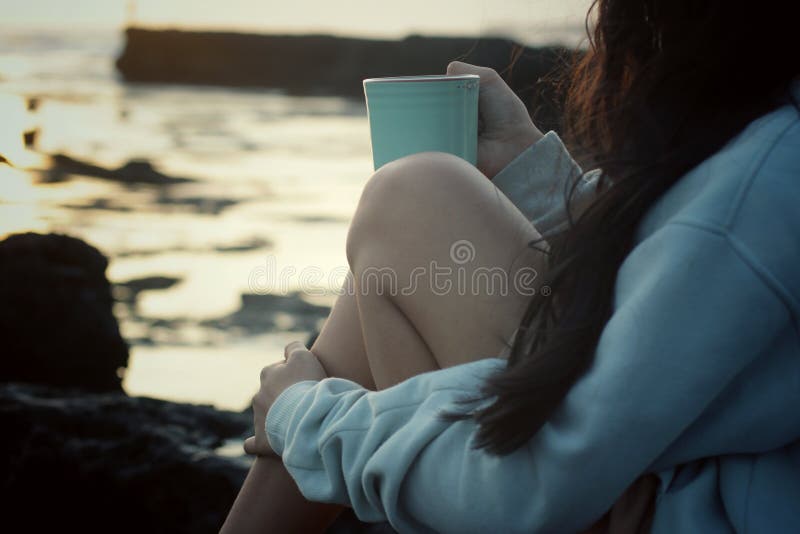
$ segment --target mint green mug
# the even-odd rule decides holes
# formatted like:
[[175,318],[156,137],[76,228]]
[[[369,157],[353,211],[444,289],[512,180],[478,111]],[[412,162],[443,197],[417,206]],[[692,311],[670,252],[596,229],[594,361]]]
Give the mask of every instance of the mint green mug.
[[389,162],[411,154],[428,151],[439,151],[454,154],[474,165],[477,161],[479,75],[433,75],[371,78],[363,80],[370,130],[374,170]]

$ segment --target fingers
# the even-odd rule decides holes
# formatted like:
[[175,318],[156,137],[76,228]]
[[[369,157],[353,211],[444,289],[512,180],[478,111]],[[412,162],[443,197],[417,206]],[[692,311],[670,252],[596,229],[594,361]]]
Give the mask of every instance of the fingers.
[[[260,380],[263,384],[263,382],[276,367],[283,365],[282,363],[276,363],[263,367],[260,373]],[[252,399],[255,401],[257,396]]]
[[314,368],[322,368],[321,364],[316,356],[300,341],[295,341],[290,343],[285,347],[284,356],[286,364],[293,362],[296,366],[306,367],[310,366]]
[[288,344],[285,348],[284,353],[286,362],[282,365],[281,373],[288,372],[296,381],[306,379],[321,380],[328,376],[325,370],[314,353],[309,350],[302,342],[296,341]]
[[284,360],[288,361],[290,356],[301,351],[309,352],[308,350],[302,342],[298,341],[293,341],[286,346],[284,350]]
[[475,65],[458,61],[453,61],[448,64],[446,73],[449,75],[475,74],[480,76],[481,82],[487,82],[500,77],[494,69],[487,67]]
[[266,440],[264,440],[263,444],[259,444],[255,436],[251,436],[244,441],[243,446],[244,451],[246,455],[267,456],[280,458],[271,448]]
[[[458,61],[448,63],[447,75],[474,74],[480,76],[479,106],[480,114],[486,122],[508,122],[503,118],[511,112],[511,108],[518,107],[522,102],[516,103],[517,97],[511,89],[494,69],[487,67],[470,64]],[[485,124],[485,128],[491,128],[490,124]]]
[[[263,386],[267,381],[276,377],[283,376],[287,374],[296,374],[299,370],[303,375],[310,371],[315,375],[321,372],[323,377],[327,376],[317,358],[301,341],[294,341],[286,345],[284,351],[284,362],[275,363],[262,368],[260,375],[260,380]],[[259,402],[257,393],[253,400],[254,403]]]

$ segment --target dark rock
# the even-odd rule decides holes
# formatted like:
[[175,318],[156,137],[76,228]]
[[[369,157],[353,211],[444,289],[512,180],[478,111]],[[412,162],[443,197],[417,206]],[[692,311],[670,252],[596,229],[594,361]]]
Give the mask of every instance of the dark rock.
[[135,305],[137,299],[140,293],[144,291],[161,290],[169,289],[181,281],[179,278],[164,276],[152,276],[141,278],[133,279],[115,284],[113,290],[114,297],[116,301],[132,305]]
[[178,197],[162,194],[155,199],[155,203],[160,206],[175,209],[183,209],[191,212],[195,214],[218,215],[224,210],[239,203],[239,200],[227,198],[197,197]]
[[562,72],[571,54],[561,47],[529,48],[504,38],[428,37],[413,35],[401,40],[358,39],[323,35],[269,35],[128,28],[126,32],[126,45],[117,62],[117,67],[125,80],[132,82],[172,83],[274,88],[297,94],[340,95],[362,98],[362,79],[372,77],[444,73],[448,62],[458,60],[495,68],[526,103],[541,129],[558,129],[560,98],[553,84],[541,82]]
[[169,289],[182,280],[179,278],[164,276],[149,276],[151,277],[137,278],[122,282],[118,285],[124,286],[136,293],[147,290],[160,290]]
[[204,321],[199,325],[229,331],[237,331],[245,335],[256,335],[275,329],[291,331],[296,330],[308,331],[317,330],[330,311],[329,307],[312,304],[303,299],[301,293],[291,293],[287,295],[261,294],[242,294],[240,308],[232,314],[224,317]]
[[258,237],[254,237],[238,243],[222,244],[214,246],[213,251],[221,253],[229,253],[244,252],[261,249],[265,249],[271,247],[272,243],[268,240]]
[[[163,190],[151,202],[143,206],[134,204],[128,205],[123,204],[119,198],[96,198],[87,202],[62,204],[62,207],[75,210],[99,210],[119,212],[130,212],[135,210],[141,212],[145,210],[159,212],[187,212],[197,215],[218,215],[224,210],[239,203],[237,199],[211,197],[178,197],[165,194]],[[58,175],[55,179],[48,178],[47,181],[61,181],[62,176]]]
[[35,148],[37,142],[39,131],[38,129],[32,129],[23,132],[23,143],[26,148]]
[[82,203],[72,203],[62,204],[62,207],[74,210],[97,210],[112,211],[121,213],[134,211],[132,207],[118,204],[118,199],[102,198],[96,198],[88,202]]
[[342,217],[322,215],[297,215],[290,218],[296,222],[306,224],[333,223],[347,223],[350,219],[347,217]]
[[[116,308],[117,315],[129,325],[136,325],[133,329],[143,333],[138,337],[130,337],[126,340],[132,345],[215,346],[247,336],[261,335],[273,331],[291,331],[300,333],[318,330],[330,311],[329,307],[308,303],[299,292],[286,295],[258,294],[241,294],[241,304],[237,310],[224,316],[200,320],[189,318],[167,318],[144,315],[136,304],[140,291],[165,289],[172,279],[168,277],[152,277],[114,285],[114,298],[124,306]],[[155,287],[163,281],[164,287]]]
[[37,111],[41,103],[41,98],[34,96],[29,96],[25,98],[26,106],[26,110],[33,112]]
[[51,155],[51,167],[39,171],[45,182],[58,182],[65,181],[70,174],[87,176],[127,184],[142,184],[167,185],[195,181],[191,179],[168,176],[155,169],[150,162],[143,160],[132,160],[116,169],[111,169],[76,159],[64,154]]
[[270,249],[274,244],[269,240],[258,237],[250,237],[237,242],[236,241],[214,244],[207,247],[194,247],[178,245],[165,248],[153,248],[121,250],[115,254],[115,258],[148,257],[161,254],[178,252],[187,253],[205,253],[209,252],[224,253],[230,253],[247,252],[262,249]]
[[105,275],[107,260],[98,250],[78,239],[58,234],[43,235],[28,233],[12,235],[0,243],[0,337],[3,341],[3,356],[0,360],[0,382],[14,381],[83,388],[94,391],[121,391],[121,375],[128,362],[128,349],[120,334],[117,322],[112,313],[112,298],[110,286]]
[[19,532],[69,531],[94,532],[214,533],[218,531],[245,477],[250,461],[242,457],[225,457],[214,452],[229,439],[240,439],[252,433],[252,418],[245,413],[218,411],[211,407],[174,403],[147,398],[129,397],[119,393],[91,394],[75,390],[56,390],[24,384],[0,384],[0,425],[3,429],[0,465],[4,526],[20,525]]

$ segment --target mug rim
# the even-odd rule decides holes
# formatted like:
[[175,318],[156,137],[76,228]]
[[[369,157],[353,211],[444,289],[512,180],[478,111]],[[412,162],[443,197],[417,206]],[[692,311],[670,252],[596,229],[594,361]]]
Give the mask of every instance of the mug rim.
[[433,75],[396,76],[388,77],[365,78],[362,83],[365,84],[395,82],[407,83],[422,82],[456,81],[471,80],[477,80],[481,77],[476,74],[448,75],[437,74]]

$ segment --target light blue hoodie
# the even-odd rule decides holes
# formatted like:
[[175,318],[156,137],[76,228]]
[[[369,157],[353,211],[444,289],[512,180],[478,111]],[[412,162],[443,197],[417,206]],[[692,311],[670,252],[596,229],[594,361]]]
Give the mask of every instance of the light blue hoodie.
[[[266,427],[270,441],[307,499],[350,505],[363,521],[389,521],[399,532],[574,532],[594,523],[641,473],[657,473],[661,480],[653,526],[653,533],[800,532],[800,119],[796,105],[787,105],[755,121],[717,153],[683,177],[649,211],[639,227],[637,243],[618,271],[613,313],[601,335],[592,367],[575,385],[547,423],[523,448],[500,458],[472,448],[477,426],[471,421],[441,422],[436,415],[458,398],[474,393],[485,377],[506,364],[495,357],[420,375],[381,392],[371,392],[350,381],[336,378],[296,383],[280,395],[268,413]],[[495,178],[495,183],[536,225],[553,226],[563,219],[562,182],[574,164],[555,133],[550,133],[518,157]],[[800,102],[800,83],[791,92]]]

